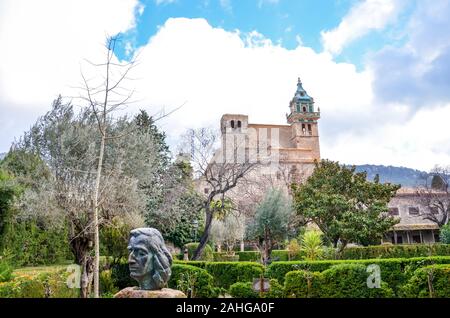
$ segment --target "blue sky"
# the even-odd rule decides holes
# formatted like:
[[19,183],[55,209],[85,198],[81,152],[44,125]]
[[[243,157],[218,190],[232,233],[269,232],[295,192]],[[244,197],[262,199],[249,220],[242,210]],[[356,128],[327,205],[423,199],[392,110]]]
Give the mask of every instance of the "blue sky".
[[[324,48],[321,39],[321,31],[330,30],[337,26],[350,9],[357,4],[358,0],[342,0],[332,1],[328,0],[310,1],[275,0],[202,0],[140,0],[140,6],[136,8],[136,27],[121,34],[123,41],[117,52],[120,59],[128,60],[131,52],[126,50],[126,43],[131,44],[134,49],[144,46],[149,40],[169,18],[183,17],[188,18],[204,18],[214,27],[222,28],[228,31],[238,30],[244,34],[255,30],[271,40],[275,43],[288,49],[293,49],[298,46],[300,40],[302,45],[309,47],[320,53]],[[410,0],[404,7],[395,24],[393,24],[381,31],[369,32],[366,36],[345,48],[334,60],[341,62],[349,62],[355,64],[358,68],[362,68],[366,55],[381,48],[386,45],[400,45],[404,40],[401,31],[404,27],[408,17],[415,8],[415,0]]]
[[0,8],[0,152],[6,152],[15,140],[49,109],[53,99],[60,93],[69,100],[81,93],[73,88],[80,84],[80,71],[94,77],[99,75],[89,69],[84,60],[102,62],[106,35],[120,34],[122,39],[117,55],[118,61],[140,56],[133,75],[136,80],[125,87],[136,91],[136,103],[125,111],[132,114],[143,108],[153,114],[185,105],[178,111],[157,124],[167,133],[169,143],[175,151],[180,134],[190,128],[217,127],[223,113],[239,113],[248,115],[251,123],[285,124],[289,102],[295,92],[297,77],[301,77],[305,88],[321,109],[319,128],[322,157],[350,164],[378,164],[402,166],[430,170],[435,165],[450,165],[450,35],[450,0],[197,0],[1,0]]

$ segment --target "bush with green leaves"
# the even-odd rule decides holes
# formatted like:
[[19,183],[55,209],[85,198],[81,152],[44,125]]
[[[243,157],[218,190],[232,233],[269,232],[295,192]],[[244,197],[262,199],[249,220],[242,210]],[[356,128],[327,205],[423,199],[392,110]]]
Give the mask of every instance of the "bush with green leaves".
[[[206,245],[200,258],[199,261],[212,261],[214,260],[213,251],[211,247],[212,246]],[[195,252],[199,244],[200,243],[189,243],[184,246],[188,249],[188,256],[189,260],[192,260]]]
[[227,252],[215,252],[213,253],[214,261],[217,262],[236,262],[240,260],[240,258],[239,254],[230,254]]
[[261,253],[258,251],[240,251],[235,254],[239,256],[239,261],[243,261],[250,262],[248,261],[255,262],[259,262],[261,258]]
[[298,270],[304,270],[314,272],[322,272],[335,265],[344,264],[360,264],[366,266],[373,264],[379,265],[380,267],[382,280],[388,283],[391,288],[396,292],[400,286],[404,284],[414,271],[418,268],[434,264],[450,264],[450,256],[435,256],[433,257],[408,258],[386,259],[349,260],[296,261],[286,262],[274,262],[267,268],[266,275],[271,278],[277,279],[280,283],[284,283],[285,276],[288,272]]
[[287,273],[285,277],[284,293],[287,298],[315,298],[320,297],[318,284],[319,284],[320,272],[312,272],[301,270],[293,271]]
[[447,224],[441,227],[440,232],[440,239],[441,243],[446,244],[450,244],[450,223]]
[[387,283],[382,281],[379,287],[369,287],[367,282],[368,278],[367,266],[360,264],[342,264],[333,266],[329,269],[321,273],[318,284],[320,297],[325,298],[390,298],[394,297],[394,293]]
[[172,274],[168,284],[170,288],[178,289],[182,291],[190,298],[213,298],[218,296],[218,289],[213,286],[213,278],[206,270],[193,266],[188,265],[174,264],[172,267]]
[[300,249],[305,255],[305,259],[312,261],[317,260],[322,258],[323,254],[323,250],[322,233],[316,230],[307,230],[301,237],[300,245]]
[[401,297],[414,298],[450,298],[450,264],[441,264],[439,265],[432,265],[417,269],[405,285],[401,288],[399,293]]
[[259,293],[253,290],[253,286],[252,282],[237,282],[233,284],[232,284],[229,289],[229,293],[232,297],[237,298],[259,298]]
[[10,259],[12,255],[6,250],[4,250],[2,254],[1,256],[0,254],[0,283],[10,281],[13,277],[13,268],[11,264],[10,263]]
[[233,284],[237,282],[249,282],[256,278],[259,278],[264,272],[264,266],[258,263],[252,262],[208,262],[190,261],[186,262],[176,261],[175,264],[192,265],[204,269],[214,277],[214,284],[216,287],[228,289]]
[[407,258],[433,256],[450,256],[450,244],[406,244],[404,245],[381,245],[362,247],[347,247],[342,253],[340,259],[362,259],[385,258]]
[[322,272],[312,272],[300,270],[287,273],[285,281],[285,292],[287,297],[300,298],[389,298],[394,297],[394,293],[387,283],[381,281],[380,288],[369,288],[367,282],[368,274],[365,266],[361,264],[340,264]]
[[112,278],[112,271],[110,270],[102,270],[99,275],[100,289],[100,293],[102,297],[106,297],[111,296],[118,292],[119,290],[114,284],[114,282]]

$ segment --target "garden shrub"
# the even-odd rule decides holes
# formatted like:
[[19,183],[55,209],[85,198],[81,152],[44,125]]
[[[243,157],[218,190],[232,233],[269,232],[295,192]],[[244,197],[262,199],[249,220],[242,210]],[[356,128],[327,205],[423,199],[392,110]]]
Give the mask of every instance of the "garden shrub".
[[365,298],[374,297],[379,298],[394,297],[394,293],[387,283],[381,282],[381,288],[369,288],[367,285],[368,274],[364,265],[360,264],[342,264],[333,266],[329,269],[322,272],[310,272],[302,270],[294,271],[287,273],[285,279],[285,293],[287,297],[304,298]]
[[13,277],[13,268],[9,263],[5,257],[0,256],[0,283],[2,282],[6,282],[12,279]]
[[2,244],[15,252],[10,262],[16,267],[33,266],[58,264],[73,259],[73,254],[70,249],[67,239],[69,231],[65,228],[59,229],[44,229],[38,226],[35,221],[25,221],[23,222],[14,222],[8,223],[5,229],[5,233],[2,239]]
[[259,262],[261,259],[261,253],[258,251],[245,251],[241,252],[236,252],[237,255],[239,255],[239,261],[250,262]]
[[416,257],[439,256],[450,256],[450,244],[408,244],[406,245],[382,245],[362,247],[348,247],[342,252],[341,259],[353,259],[394,258],[411,258]]
[[369,288],[367,284],[368,275],[366,266],[362,264],[342,264],[333,266],[329,269],[319,274],[319,279],[316,286],[319,287],[317,292],[319,297],[326,298],[389,298],[394,297],[394,293],[387,283],[382,281],[380,288]]
[[450,265],[446,264],[441,264],[439,265],[432,265],[416,269],[412,276],[404,286],[400,289],[399,296],[410,298],[450,298]]
[[214,277],[214,284],[216,287],[228,289],[233,283],[240,282],[249,282],[256,278],[259,278],[264,271],[264,266],[258,263],[252,262],[212,262],[190,261],[176,261],[175,264],[190,265],[204,269]]
[[119,290],[123,289],[127,287],[137,286],[138,285],[137,281],[130,277],[130,273],[128,263],[126,260],[121,260],[121,261],[111,266],[111,278],[114,286],[118,288]]
[[213,298],[218,296],[218,289],[213,287],[213,278],[206,270],[193,266],[188,265],[174,264],[172,267],[172,274],[168,284],[170,288],[178,289],[184,292],[188,297],[193,298]]
[[112,271],[110,270],[104,270],[100,272],[99,277],[100,293],[102,297],[106,297],[112,295],[113,295],[119,291],[119,289],[114,285],[114,281],[112,278]]
[[275,279],[270,279],[270,290],[266,293],[264,295],[265,298],[285,298],[285,293],[284,286],[283,286]]
[[[440,241],[445,244],[450,246],[450,223],[447,224],[441,227],[440,232]],[[448,255],[447,253],[446,255]]]
[[225,252],[217,252],[213,253],[214,262],[235,262],[240,260],[240,256],[237,254],[232,255]]
[[259,298],[259,293],[254,291],[252,286],[252,282],[237,282],[233,284],[232,284],[229,289],[229,293],[232,297],[237,298]]
[[378,259],[356,260],[337,260],[315,261],[302,261],[280,262],[275,262],[270,265],[267,270],[267,276],[271,278],[277,279],[280,283],[284,283],[285,276],[288,272],[298,270],[305,270],[313,272],[322,272],[335,265],[344,264],[361,264],[365,266],[372,264],[376,264],[380,266],[382,280],[388,283],[388,285],[396,291],[399,287],[405,283],[414,270],[420,267],[435,264],[450,264],[450,256],[436,256],[434,257],[405,258],[391,259]]
[[301,270],[293,271],[287,273],[285,277],[284,292],[287,298],[315,298],[320,296],[318,292],[319,290],[318,284],[320,284],[319,280],[320,278],[320,273],[316,272],[312,272]]
[[[212,261],[214,260],[212,247],[208,245],[206,245],[201,256],[199,260],[206,261]],[[184,246],[188,249],[188,254],[189,260],[192,260],[194,255],[194,253],[197,248],[199,244],[200,243],[189,243]]]
[[252,279],[259,278],[264,272],[264,266],[260,264],[252,262],[209,262],[211,263],[206,263],[205,268],[214,278],[214,285],[218,287],[227,289],[233,284],[237,282],[250,282],[254,280]]

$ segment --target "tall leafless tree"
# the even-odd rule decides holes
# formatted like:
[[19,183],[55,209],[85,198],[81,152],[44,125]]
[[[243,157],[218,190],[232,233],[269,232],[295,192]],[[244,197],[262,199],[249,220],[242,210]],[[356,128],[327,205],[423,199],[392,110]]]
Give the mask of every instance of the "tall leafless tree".
[[224,205],[227,193],[238,185],[258,164],[255,160],[251,160],[245,152],[246,148],[244,144],[236,144],[228,145],[228,151],[223,143],[220,145],[219,135],[215,130],[206,128],[192,129],[184,136],[184,142],[187,149],[191,154],[193,167],[198,181],[198,187],[203,187],[203,208],[205,212],[205,227],[197,249],[194,254],[194,259],[199,259],[210,236],[212,221],[218,211],[216,205],[212,206],[213,200],[220,200]]
[[421,210],[421,214],[424,219],[434,222],[440,227],[448,223],[450,219],[450,191],[449,187],[450,181],[450,167],[437,166],[430,172],[431,178],[428,176],[424,177],[423,183],[417,187],[416,192],[419,203],[427,208]]
[[84,95],[79,97],[86,101],[91,109],[97,121],[100,143],[98,151],[98,157],[95,183],[93,188],[94,194],[92,210],[94,234],[94,248],[95,252],[94,265],[94,297],[99,298],[99,267],[100,251],[98,214],[99,206],[99,194],[101,186],[102,174],[105,150],[105,145],[108,140],[121,137],[110,135],[107,129],[107,125],[108,117],[112,117],[113,112],[124,108],[130,103],[134,92],[126,87],[125,81],[132,79],[129,76],[130,72],[136,65],[136,58],[126,63],[120,63],[116,61],[115,50],[118,41],[118,37],[108,37],[106,43],[106,52],[105,61],[100,64],[89,62],[90,65],[102,69],[102,77],[96,76],[89,80],[82,71]]

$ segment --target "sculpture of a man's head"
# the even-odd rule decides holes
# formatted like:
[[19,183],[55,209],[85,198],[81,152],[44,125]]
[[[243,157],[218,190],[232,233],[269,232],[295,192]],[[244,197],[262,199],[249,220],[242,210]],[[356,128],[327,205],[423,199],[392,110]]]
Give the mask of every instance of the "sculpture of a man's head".
[[166,286],[171,274],[172,256],[165,246],[163,238],[160,232],[153,228],[139,228],[131,231],[128,249],[130,253],[128,259],[130,274],[131,277],[138,281],[141,290],[156,290],[161,289]]

